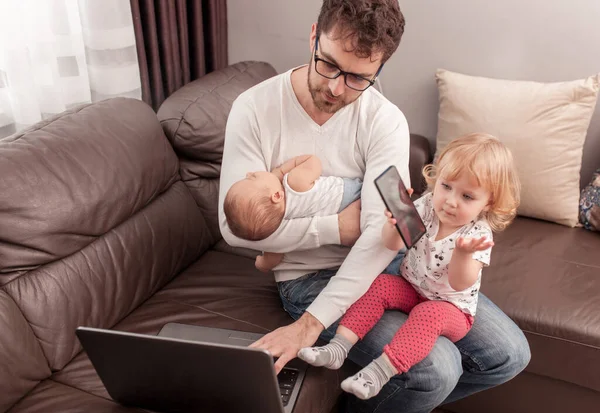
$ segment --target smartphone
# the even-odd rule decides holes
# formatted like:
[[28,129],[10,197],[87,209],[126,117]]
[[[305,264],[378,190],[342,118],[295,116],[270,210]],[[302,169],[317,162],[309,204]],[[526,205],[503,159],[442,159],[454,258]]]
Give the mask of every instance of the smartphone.
[[407,249],[411,248],[426,232],[426,228],[417,210],[412,201],[396,167],[392,165],[376,178],[374,182],[377,189],[386,207],[391,213],[396,220],[396,227]]

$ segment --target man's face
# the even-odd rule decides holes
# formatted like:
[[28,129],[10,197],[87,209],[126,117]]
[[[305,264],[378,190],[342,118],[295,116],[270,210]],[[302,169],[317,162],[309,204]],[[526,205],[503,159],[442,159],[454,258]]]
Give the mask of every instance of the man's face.
[[[313,54],[309,63],[308,78],[308,87],[315,105],[322,112],[333,114],[345,106],[355,101],[363,93],[348,87],[345,83],[345,76],[341,75],[335,79],[328,79],[315,71],[315,52],[314,47],[316,36],[316,29],[314,25],[311,37]],[[352,49],[352,39],[346,39],[342,38],[334,41],[325,33],[320,33],[316,56],[336,66],[343,71],[359,75],[368,79],[374,78],[381,64],[382,53],[376,53],[369,57],[363,58],[356,56]]]

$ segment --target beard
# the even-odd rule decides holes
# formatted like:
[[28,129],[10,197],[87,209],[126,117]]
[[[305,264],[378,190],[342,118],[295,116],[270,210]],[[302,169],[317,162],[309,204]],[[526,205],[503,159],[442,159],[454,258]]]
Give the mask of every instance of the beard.
[[[307,81],[309,90],[314,104],[317,109],[325,113],[331,114],[335,113],[358,98],[360,94],[354,98],[344,99],[343,95],[337,96],[332,95],[328,87],[317,86],[311,83],[312,64],[308,64],[308,79]],[[320,77],[322,76],[315,72],[315,75]],[[328,100],[325,96],[329,97],[332,101]]]

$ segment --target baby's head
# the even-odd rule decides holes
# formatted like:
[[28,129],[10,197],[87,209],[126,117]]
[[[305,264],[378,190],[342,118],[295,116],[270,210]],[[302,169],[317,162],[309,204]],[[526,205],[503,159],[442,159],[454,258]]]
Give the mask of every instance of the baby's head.
[[520,201],[520,184],[511,152],[502,142],[489,134],[473,133],[455,139],[445,147],[433,165],[428,165],[422,170],[429,188],[433,191],[434,209],[442,221],[442,216],[450,220],[467,220],[460,225],[466,225],[469,214],[474,218],[485,218],[493,231],[501,231],[507,227],[515,217]]
[[246,178],[235,183],[229,190],[224,201],[224,211],[228,225],[232,233],[240,238],[252,241],[258,241],[266,238],[276,231],[283,219],[285,211],[284,188],[276,175],[265,171],[247,173]]

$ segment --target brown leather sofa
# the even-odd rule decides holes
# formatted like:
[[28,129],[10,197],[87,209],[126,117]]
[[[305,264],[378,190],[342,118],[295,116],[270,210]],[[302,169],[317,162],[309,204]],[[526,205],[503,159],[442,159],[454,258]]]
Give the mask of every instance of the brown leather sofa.
[[[273,279],[253,269],[252,251],[232,249],[221,240],[216,217],[218,183],[225,122],[232,102],[243,90],[275,74],[274,68],[264,63],[243,62],[211,74],[182,88],[166,101],[157,114],[138,100],[119,98],[73,109],[0,142],[0,412],[123,412],[143,410],[123,407],[111,401],[74,334],[78,325],[154,334],[166,323],[175,322],[265,332],[292,321],[282,309]],[[527,371],[508,384],[443,408],[452,412],[556,412],[595,411],[600,402],[600,374],[598,370],[600,336],[600,235],[529,219],[521,218],[497,239],[493,265],[485,273],[483,291],[520,324],[530,340],[533,356]],[[340,393],[339,382],[356,367],[348,363],[342,371],[310,368],[294,412],[305,413],[334,411]],[[426,138],[411,135],[411,178],[417,184],[420,168],[431,156]]]

